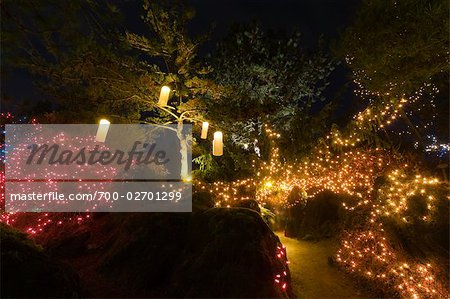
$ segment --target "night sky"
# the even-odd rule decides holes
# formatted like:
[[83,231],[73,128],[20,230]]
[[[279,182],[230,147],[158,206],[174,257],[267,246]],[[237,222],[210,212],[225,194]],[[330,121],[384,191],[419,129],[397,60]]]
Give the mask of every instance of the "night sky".
[[226,33],[228,26],[234,22],[248,22],[254,20],[260,21],[266,28],[275,29],[283,29],[287,30],[296,28],[301,31],[307,43],[315,43],[321,34],[328,39],[333,39],[337,37],[339,30],[348,25],[359,1],[355,0],[344,1],[336,0],[280,0],[276,1],[262,0],[235,0],[217,1],[191,0],[187,3],[193,4],[197,12],[196,20],[194,18],[195,31],[213,22],[217,23],[217,29],[216,34],[220,36]]
[[[194,34],[204,33],[212,24],[216,25],[210,42],[216,42],[225,36],[230,26],[234,23],[248,23],[254,21],[260,22],[266,29],[285,30],[297,29],[301,31],[307,47],[313,47],[321,35],[328,41],[338,39],[339,32],[349,25],[361,0],[278,0],[274,1],[268,0],[188,0],[187,4],[195,8],[196,14],[190,25],[189,31]],[[142,12],[142,6],[140,1],[127,1],[119,4],[124,14],[128,29],[141,33],[145,33],[145,28],[142,21],[138,17]]]

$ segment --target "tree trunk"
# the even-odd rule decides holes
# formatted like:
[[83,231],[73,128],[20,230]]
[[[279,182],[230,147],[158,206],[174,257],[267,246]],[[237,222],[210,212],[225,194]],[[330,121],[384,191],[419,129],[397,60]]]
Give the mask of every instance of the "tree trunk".
[[182,132],[183,126],[183,122],[179,120],[177,128],[177,135],[180,142],[181,165],[180,173],[181,179],[188,179],[188,167],[187,142],[186,138],[183,134],[183,130]]

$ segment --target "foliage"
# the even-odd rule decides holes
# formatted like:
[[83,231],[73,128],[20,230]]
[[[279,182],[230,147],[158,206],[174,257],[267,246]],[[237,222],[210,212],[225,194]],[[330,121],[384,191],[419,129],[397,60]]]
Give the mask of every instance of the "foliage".
[[81,296],[81,287],[78,280],[78,275],[65,265],[60,262],[50,259],[40,246],[36,245],[34,241],[25,234],[18,231],[0,222],[1,262],[1,267],[2,297],[9,298],[28,298],[32,297],[43,298],[52,298],[77,297]]
[[[357,278],[371,285],[377,291],[381,291],[383,296],[414,298],[448,298],[448,265],[449,219],[448,185],[437,180],[418,174],[412,176],[413,170],[408,172],[394,171],[380,182],[379,187],[375,186],[374,197],[370,200],[372,207],[370,211],[371,216],[349,228],[342,238],[342,244],[336,256],[339,264]],[[356,209],[352,214],[361,214]]]
[[415,92],[425,83],[448,72],[448,53],[449,35],[448,2],[437,0],[405,0],[401,1],[367,0],[362,3],[354,23],[343,35],[339,51],[345,56],[350,67],[357,75],[357,80],[372,92],[378,92],[398,96]]
[[204,181],[210,182],[218,180],[224,180],[229,181],[250,176],[255,171],[252,167],[251,159],[255,159],[257,158],[254,154],[247,152],[242,152],[242,149],[230,143],[226,147],[224,155],[219,158],[214,158],[210,152],[208,147],[204,148],[206,146],[198,146],[201,152],[193,161],[198,167],[192,171],[195,177]]
[[344,32],[337,48],[338,54],[345,59],[353,75],[353,80],[356,85],[355,93],[366,107],[344,130],[335,145],[352,145],[362,142],[376,146],[402,146],[410,151],[414,143],[420,149],[425,149],[426,143],[424,136],[448,136],[448,126],[434,122],[443,118],[448,119],[447,113],[442,113],[448,106],[448,47],[449,41],[448,2],[431,0],[413,0],[397,1],[367,0],[362,2],[353,25]]
[[[144,1],[142,20],[146,30],[138,34],[125,31],[119,9],[114,5],[102,6],[98,0],[62,6],[58,1],[48,0],[35,7],[22,2],[4,4],[3,12],[11,25],[6,27],[4,41],[8,41],[7,56],[11,66],[25,69],[34,75],[42,92],[53,101],[58,103],[60,112],[48,113],[46,118],[58,121],[66,117],[79,122],[95,121],[99,116],[107,116],[115,122],[140,122],[159,123],[204,121],[205,116],[211,123],[211,128],[224,130],[228,154],[219,161],[214,161],[206,156],[195,160],[200,163],[197,175],[208,179],[233,177],[233,172],[250,170],[249,156],[267,153],[261,125],[267,123],[279,126],[284,140],[283,149],[295,154],[305,153],[326,126],[325,118],[330,110],[329,105],[315,116],[311,116],[311,110],[317,101],[323,100],[323,91],[327,84],[327,77],[333,68],[333,62],[322,53],[312,55],[300,48],[301,41],[298,33],[284,34],[264,32],[259,26],[236,28],[217,50],[210,64],[206,65],[197,55],[198,50],[207,36],[192,37],[186,28],[196,13],[180,1]],[[172,89],[169,107],[163,109],[156,104],[161,85],[169,85]],[[214,163],[228,171],[214,172]],[[203,152],[209,149],[207,145],[201,144]],[[249,143],[246,150],[242,151],[243,143]],[[49,16],[50,11],[62,12]],[[254,144],[257,138],[260,144]]]
[[197,169],[193,170],[193,174],[198,178],[203,179],[208,179],[209,177],[213,177],[218,175],[219,168],[218,167],[217,162],[214,161],[213,157],[210,153],[206,153],[204,154],[199,156],[193,159],[193,162],[198,165]]
[[[41,252],[44,250],[41,246],[35,244],[33,240],[29,239],[26,234],[4,224],[5,223],[0,223],[0,233],[2,241],[6,243],[14,243],[17,247],[14,249],[20,249],[29,248],[34,251]],[[9,255],[14,255],[13,248],[6,248],[9,249],[1,254],[5,256]]]
[[91,115],[86,120],[99,113],[104,105],[110,106],[110,101],[122,96],[127,92],[124,84],[125,78],[134,83],[137,78],[128,71],[134,64],[131,59],[118,59],[119,55],[125,50],[124,45],[119,39],[117,33],[119,29],[120,14],[114,5],[105,5],[100,1],[87,1],[64,3],[52,0],[41,1],[38,6],[33,3],[21,1],[2,1],[2,19],[4,19],[2,31],[2,43],[4,47],[4,64],[8,71],[18,68],[24,69],[33,75],[34,82],[44,95],[60,105],[62,109],[66,109],[74,112],[87,110]]
[[[193,13],[178,1],[162,2],[144,1],[144,14],[142,19],[147,27],[147,36],[125,32],[118,8],[113,5],[103,5],[100,1],[74,2],[66,6],[58,1],[48,0],[35,7],[22,2],[4,4],[2,11],[12,25],[5,28],[5,36],[3,42],[8,42],[7,56],[12,66],[24,68],[35,75],[43,93],[57,102],[68,111],[89,111],[95,116],[107,115],[123,122],[140,121],[143,112],[155,110],[161,86],[165,84],[172,87],[174,96],[170,104],[176,106],[179,113],[189,113],[192,119],[201,115],[203,95],[215,89],[202,77],[210,71],[202,66],[196,58],[196,51],[203,38],[191,39],[185,29],[188,21],[193,17]],[[145,114],[145,119],[152,122],[163,123],[173,120],[171,113],[154,112]],[[57,14],[48,15],[53,11],[60,11]]]
[[[142,18],[147,28],[147,35],[142,35],[126,32],[126,41],[134,48],[144,54],[144,58],[139,60],[144,70],[143,82],[147,85],[154,85],[153,94],[157,93],[163,84],[172,87],[173,95],[169,105],[176,107],[176,111],[189,121],[202,121],[205,110],[205,100],[214,98],[219,91],[211,80],[207,76],[212,71],[210,67],[205,66],[197,57],[197,52],[207,35],[191,38],[187,30],[189,21],[196,15],[193,10],[185,5],[180,1],[165,1],[160,3],[146,0],[143,6],[145,12]],[[163,113],[155,117],[152,113],[146,118],[154,122],[159,122],[167,116],[170,120],[170,115]]]
[[[265,31],[258,25],[248,25],[246,26],[236,26],[218,47],[215,52],[212,61],[212,65],[215,70],[214,77],[216,82],[225,88],[218,99],[209,109],[210,117],[220,123],[232,133],[232,142],[241,146],[261,149],[264,136],[264,125],[267,124],[277,129],[285,141],[284,145],[296,154],[304,153],[313,140],[317,138],[322,132],[324,122],[315,121],[327,114],[328,109],[323,109],[316,118],[312,112],[312,108],[325,99],[323,93],[328,83],[328,76],[336,64],[320,50],[315,54],[308,53],[303,47],[299,32],[288,33]],[[311,126],[311,122],[319,126]],[[259,144],[254,144],[256,139]]]
[[260,213],[263,220],[270,226],[274,225],[275,223],[275,219],[276,215],[269,209],[265,207],[261,206],[260,207]]
[[348,213],[345,209],[345,205],[354,205],[360,200],[356,197],[343,194],[337,194],[327,190],[315,194],[313,197],[299,201],[291,208],[286,211],[286,218],[285,235],[289,237],[297,238],[301,239],[306,237],[310,239],[320,239],[339,236],[343,230],[348,228],[358,222],[354,214]]

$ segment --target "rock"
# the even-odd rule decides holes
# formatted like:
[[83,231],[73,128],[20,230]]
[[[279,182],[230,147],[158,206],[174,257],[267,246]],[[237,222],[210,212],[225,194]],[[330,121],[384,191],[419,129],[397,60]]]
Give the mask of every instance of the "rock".
[[[226,297],[279,298],[283,296],[283,292],[274,283],[274,277],[278,274],[288,270],[285,264],[281,263],[276,257],[276,251],[279,240],[263,221],[258,213],[247,209],[212,209],[194,218],[189,233],[188,243],[186,244],[185,255],[179,268],[175,273],[173,284],[176,287],[171,295],[178,297]],[[285,294],[290,294],[290,288]]]
[[79,279],[75,272],[65,265],[52,259],[44,253],[42,248],[35,245],[26,235],[0,223],[1,261],[1,290],[2,298],[76,298],[81,296]]
[[90,231],[86,229],[80,229],[64,234],[57,238],[50,239],[46,245],[46,250],[53,256],[60,257],[58,256],[70,257],[83,255],[88,248],[88,241],[91,235]]
[[255,211],[259,213],[261,212],[261,210],[257,201],[253,199],[250,199],[246,200],[241,200],[236,202],[233,206],[234,207],[247,208]]
[[[80,224],[76,227],[67,227],[66,232],[57,226],[48,229],[39,239],[42,245],[49,248],[48,252],[70,264],[80,275],[83,295],[96,298],[123,297],[153,298],[158,297],[248,297],[283,298],[292,297],[289,271],[278,237],[274,234],[256,211],[246,208],[210,208],[208,204],[202,204],[204,208],[192,213],[108,213],[94,221]],[[281,283],[275,283],[276,275],[282,275]],[[67,247],[71,245],[82,250],[72,250]],[[203,195],[197,198],[200,203]],[[210,202],[205,194],[206,203]],[[42,282],[37,278],[35,283]]]
[[[99,246],[96,269],[111,285],[125,286],[123,296],[140,297],[250,297],[279,298],[292,296],[289,270],[284,260],[277,257],[277,246],[281,246],[278,238],[270,229],[258,213],[246,208],[213,208],[195,213],[138,213],[123,215],[120,221],[114,220],[118,228],[109,232],[108,245]],[[286,289],[282,289],[281,285],[274,282],[274,278],[284,271],[283,278],[287,283]],[[95,297],[107,296],[111,294],[89,293]]]

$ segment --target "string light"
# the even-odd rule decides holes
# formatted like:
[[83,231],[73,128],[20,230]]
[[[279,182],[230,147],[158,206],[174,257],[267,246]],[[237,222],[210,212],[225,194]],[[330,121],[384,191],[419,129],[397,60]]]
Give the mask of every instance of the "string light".
[[[413,115],[413,111],[420,111],[425,110],[429,105],[432,110],[436,108],[433,97],[439,93],[439,89],[431,83],[425,83],[415,92],[410,95],[403,94],[398,96],[393,92],[396,84],[388,83],[387,91],[383,92],[368,91],[362,83],[362,78],[367,78],[363,70],[354,72],[354,82],[357,87],[354,91],[356,95],[363,99],[368,99],[369,105],[362,111],[358,113],[353,117],[353,121],[348,124],[345,133],[335,129],[325,138],[333,140],[333,146],[348,147],[353,147],[366,140],[366,132],[377,132],[381,130],[385,130],[404,114],[410,117]],[[423,130],[433,126],[433,120],[437,116],[433,113],[432,120],[420,125]],[[346,57],[347,63],[351,64],[352,58]],[[396,134],[411,134],[404,130]],[[419,129],[419,125],[414,125],[415,129]],[[422,100],[428,95],[427,101]],[[390,130],[390,133],[395,133],[395,130]],[[412,107],[409,111],[405,108]],[[418,107],[413,108],[413,104]]]
[[[39,129],[38,121],[34,118],[16,118],[10,113],[2,113],[0,116],[0,122],[2,133],[0,164],[0,202],[1,206],[0,221],[7,224],[23,230],[28,233],[34,235],[42,232],[52,225],[60,225],[73,223],[78,224],[91,220],[91,212],[97,208],[99,204],[104,204],[104,202],[99,202],[95,204],[92,210],[81,213],[28,213],[18,212],[16,213],[4,212],[5,202],[5,137],[5,124],[33,124]],[[94,171],[100,180],[107,180],[114,176],[117,170],[113,167],[104,168],[103,166],[96,167],[77,165],[69,176],[74,177],[81,177],[88,171]],[[95,140],[95,136],[88,138],[66,136],[63,132],[55,136],[51,141],[63,145],[69,148],[77,149],[81,143],[84,147],[90,144],[94,146],[98,144]],[[46,170],[46,177],[52,178],[45,181],[45,189],[50,188],[57,188],[55,180],[63,179],[67,179],[67,173],[56,171],[50,165]],[[107,187],[108,182],[88,183],[79,182],[78,191],[88,193],[92,190],[102,190]],[[18,146],[9,156],[10,161],[20,160],[27,156],[21,152],[26,148]],[[23,183],[21,193],[40,192],[38,187]],[[29,138],[38,144],[42,144],[45,141],[35,136],[31,131]],[[11,173],[12,177],[21,177],[20,169],[12,168]],[[27,178],[42,178],[41,173],[33,173]],[[99,149],[105,149],[105,145],[100,145]],[[43,201],[42,206],[47,204]],[[53,204],[60,204],[58,202]]]
[[[193,183],[195,188],[208,191],[216,196],[216,206],[229,207],[242,200],[255,199],[263,206],[269,204],[277,209],[287,208],[313,200],[318,193],[328,190],[338,194],[350,195],[352,199],[342,203],[344,209],[350,212],[367,211],[368,218],[358,227],[342,236],[341,245],[336,254],[336,262],[349,272],[369,280],[382,283],[395,294],[408,298],[449,297],[448,291],[438,278],[439,267],[435,267],[431,262],[413,261],[404,255],[401,250],[390,245],[388,236],[383,227],[383,220],[390,217],[395,217],[407,223],[409,219],[407,213],[409,203],[416,196],[421,196],[425,201],[427,211],[417,221],[429,222],[436,210],[436,188],[444,184],[437,179],[420,174],[401,157],[379,148],[350,148],[344,151],[336,151],[332,145],[336,140],[343,145],[354,145],[351,139],[339,139],[339,132],[332,132],[326,140],[306,160],[292,165],[281,162],[276,142],[280,135],[266,126],[266,133],[272,147],[269,161],[253,160],[253,166],[256,170],[255,178],[244,179],[231,182],[216,182],[209,184],[197,181]],[[47,213],[39,215],[37,222],[26,229],[30,234],[36,234],[50,225],[61,225],[67,218],[56,215],[51,217]],[[287,289],[287,271],[275,274],[274,281],[283,292]],[[278,245],[276,257],[288,266],[285,248]],[[288,196],[294,187],[301,190],[301,196],[294,202],[288,202]],[[90,218],[89,214],[85,215],[69,216],[70,221],[81,222]],[[1,216],[1,221],[14,225],[14,218],[4,212]],[[388,180],[380,186],[376,186],[376,179],[385,176]],[[4,201],[4,173],[2,177],[2,198]]]
[[[430,221],[435,210],[435,189],[443,184],[436,178],[417,174],[413,167],[404,162],[404,158],[391,152],[377,148],[367,148],[351,149],[344,152],[333,152],[331,145],[325,143],[322,147],[312,154],[310,159],[294,165],[288,165],[280,162],[278,150],[275,146],[272,150],[269,161],[252,161],[256,171],[256,178],[209,184],[195,182],[196,187],[213,193],[216,197],[216,206],[233,207],[236,201],[255,199],[263,206],[269,204],[277,209],[287,208],[313,200],[317,194],[325,190],[329,190],[337,194],[349,195],[356,200],[350,199],[342,203],[344,209],[350,212],[361,212],[361,215],[369,215],[365,222],[363,219],[360,227],[342,237],[341,246],[336,254],[336,260],[342,268],[371,280],[383,283],[386,289],[390,289],[394,293],[407,298],[448,297],[448,291],[436,277],[437,270],[429,263],[409,260],[400,250],[389,247],[388,236],[383,228],[383,220],[387,217],[396,217],[405,221],[409,221],[406,213],[409,202],[417,193],[426,200],[427,212],[418,221]],[[289,194],[295,186],[302,191],[302,196],[294,202],[288,202]],[[266,133],[273,147],[279,135],[272,130],[266,127]],[[388,181],[380,186],[375,186],[377,178],[386,176]],[[280,277],[276,275],[276,283],[281,283]]]
[[286,294],[288,289],[288,282],[290,278],[288,274],[288,269],[289,261],[287,257],[286,251],[286,247],[282,244],[278,244],[277,246],[276,253],[276,258],[281,262],[282,266],[281,268],[282,272],[275,274],[274,281],[277,286],[278,286],[280,291],[284,294]]

